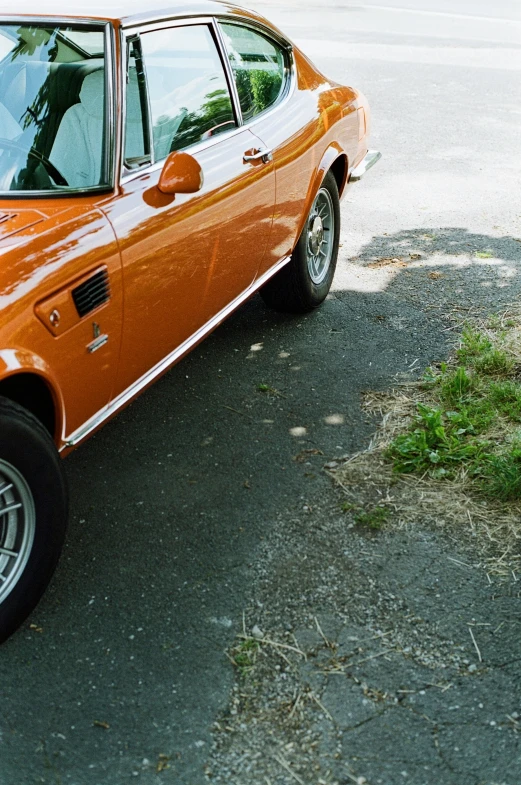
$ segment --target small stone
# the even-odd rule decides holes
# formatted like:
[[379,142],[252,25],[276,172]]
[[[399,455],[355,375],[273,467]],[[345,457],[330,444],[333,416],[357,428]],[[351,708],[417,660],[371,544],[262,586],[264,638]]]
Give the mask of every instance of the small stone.
[[264,634],[262,630],[260,629],[258,625],[255,625],[252,630],[252,636],[257,640],[261,640],[264,638]]

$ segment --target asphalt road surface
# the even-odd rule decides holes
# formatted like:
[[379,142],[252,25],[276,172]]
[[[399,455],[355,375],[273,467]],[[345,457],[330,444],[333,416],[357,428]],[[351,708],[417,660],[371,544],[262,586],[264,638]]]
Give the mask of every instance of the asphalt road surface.
[[[241,627],[242,612],[254,596],[256,569],[274,522],[301,510],[312,496],[334,494],[326,477],[319,478],[312,494],[294,455],[305,448],[320,448],[326,460],[364,447],[373,427],[359,408],[361,390],[386,388],[396,374],[445,356],[447,336],[435,310],[437,294],[431,295],[427,311],[418,273],[365,267],[361,262],[398,253],[400,247],[417,247],[430,232],[441,238],[431,264],[456,276],[438,290],[440,307],[456,302],[493,308],[514,300],[519,294],[519,256],[511,252],[521,232],[519,190],[521,159],[521,7],[517,1],[413,0],[390,2],[271,2],[254,3],[296,41],[331,78],[362,88],[373,109],[372,145],[383,152],[383,159],[344,199],[341,259],[332,295],[318,313],[299,319],[269,313],[258,297],[248,303],[192,354],[66,461],[71,497],[71,522],[66,549],[50,590],[25,627],[0,649],[0,785],[119,785],[130,782],[200,785],[211,754],[212,724],[227,705],[235,675],[224,653]],[[458,264],[459,252],[493,245],[495,262]],[[160,755],[168,756],[170,768],[157,772]],[[260,383],[281,393],[268,395],[258,390]]]

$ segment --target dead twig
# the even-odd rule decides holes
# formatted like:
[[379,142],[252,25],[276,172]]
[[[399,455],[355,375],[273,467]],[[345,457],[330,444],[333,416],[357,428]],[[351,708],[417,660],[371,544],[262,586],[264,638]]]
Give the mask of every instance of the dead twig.
[[482,662],[482,656],[471,627],[469,625],[468,629],[475,648],[478,656],[479,662]]
[[324,706],[317,696],[312,692],[311,691],[310,695],[312,699],[316,702],[319,707],[324,713],[331,721],[332,722],[334,722],[332,715],[330,713]]
[[334,644],[330,641],[329,640],[324,633],[320,625],[317,617],[315,616],[314,618],[317,629],[317,630],[324,641],[327,648],[333,649],[336,648]]
[[257,639],[244,633],[238,636],[240,638],[247,641],[254,641],[261,645],[266,645],[287,650],[292,651],[298,654],[306,660],[307,660],[307,655],[303,651],[296,647],[292,646],[288,644],[284,644],[274,641],[265,637]]
[[305,785],[304,781],[292,770],[288,762],[280,754],[274,753],[273,757],[290,775],[292,777],[301,785]]

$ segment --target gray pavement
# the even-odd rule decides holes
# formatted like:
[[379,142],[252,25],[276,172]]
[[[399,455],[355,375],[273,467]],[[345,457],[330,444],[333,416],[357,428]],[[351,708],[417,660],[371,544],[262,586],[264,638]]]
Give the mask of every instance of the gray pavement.
[[[335,726],[316,720],[315,766],[334,761],[319,774],[311,767],[299,775],[306,785],[353,782],[461,785],[519,785],[521,770],[516,722],[503,719],[516,711],[521,680],[516,587],[491,587],[477,568],[468,579],[447,571],[448,544],[440,533],[388,534],[373,542],[340,527],[337,495],[320,468],[327,460],[365,447],[374,425],[359,408],[361,391],[389,387],[395,375],[445,357],[451,335],[446,315],[465,308],[500,309],[519,297],[521,253],[520,176],[521,18],[519,2],[406,2],[350,3],[272,2],[255,3],[299,43],[330,77],[362,88],[373,107],[373,144],[385,158],[344,200],[341,260],[332,295],[319,312],[301,319],[273,315],[256,299],[248,303],[198,349],[66,461],[72,512],[67,547],[51,588],[27,625],[0,650],[0,785],[118,785],[128,782],[202,785],[205,764],[215,779],[234,785],[295,782],[286,769],[255,768],[246,739],[238,734],[249,768],[238,761],[235,745],[216,741],[214,721],[228,717],[237,685],[225,652],[242,628],[242,614],[267,626],[291,628],[303,646],[306,624],[317,612],[331,615],[331,633],[345,646],[365,630],[390,625],[399,640],[412,633],[404,620],[409,612],[423,618],[418,629],[446,653],[459,698],[442,705],[419,691],[429,665],[420,656],[402,678],[397,673],[406,663],[375,659],[375,670],[358,676],[383,694],[412,683],[417,703],[403,721],[388,712],[349,736],[351,727],[368,720],[372,704],[349,726],[351,686],[318,685]],[[454,646],[463,646],[462,658],[471,661],[466,622],[492,623],[494,616],[507,621],[500,638],[488,641],[488,671],[471,682],[455,659]],[[377,258],[421,254],[407,269],[366,267]],[[321,450],[305,465],[292,459],[306,449]],[[483,724],[472,719],[481,702],[488,709]],[[280,391],[280,396],[258,392],[261,383]],[[436,562],[443,566],[427,580],[425,571]],[[253,738],[251,719],[244,719],[244,734]],[[429,602],[436,581],[441,601]],[[287,738],[273,721],[274,738]],[[413,742],[393,754],[405,737]],[[332,571],[323,572],[330,551]],[[386,570],[377,566],[390,555]]]

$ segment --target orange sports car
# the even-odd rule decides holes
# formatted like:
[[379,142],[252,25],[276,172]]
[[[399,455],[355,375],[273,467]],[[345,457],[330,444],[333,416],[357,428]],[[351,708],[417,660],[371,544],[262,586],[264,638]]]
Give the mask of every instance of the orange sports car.
[[367,149],[369,110],[361,93],[328,80],[284,35],[256,13],[212,0],[189,0],[158,11],[145,10],[145,3],[76,3],[42,8],[22,1],[16,13],[4,4],[0,17],[0,641],[8,637],[34,608],[50,579],[62,547],[67,522],[67,492],[60,460],[194,347],[256,290],[273,309],[302,312],[318,307],[328,294],[336,266],[340,225],[339,201],[349,182],[359,179],[381,156]]

